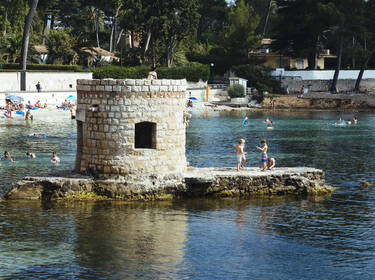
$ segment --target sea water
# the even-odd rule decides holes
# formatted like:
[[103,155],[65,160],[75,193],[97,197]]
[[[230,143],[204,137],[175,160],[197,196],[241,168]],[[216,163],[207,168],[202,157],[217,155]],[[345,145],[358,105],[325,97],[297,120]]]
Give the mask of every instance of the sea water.
[[[21,201],[15,202],[0,202],[0,279],[375,279],[375,192],[374,179],[375,161],[373,157],[374,148],[375,113],[357,113],[359,124],[339,127],[329,124],[341,118],[350,119],[354,114],[326,113],[226,113],[209,112],[201,114],[195,113],[187,132],[187,158],[192,166],[235,166],[236,162],[233,145],[241,138],[246,139],[247,166],[260,166],[260,154],[255,147],[263,138],[268,140],[269,156],[276,158],[276,166],[309,166],[326,170],[327,183],[336,186],[337,190],[329,197],[287,197],[251,199],[202,199],[162,202],[135,203],[119,202],[89,202],[49,203]],[[76,125],[69,119],[69,112],[39,119],[26,123],[23,119],[0,120],[0,151],[7,150],[16,158],[15,162],[0,161],[0,182],[3,192],[13,182],[26,175],[73,168],[76,143]],[[54,150],[62,160],[60,166],[53,166],[49,160]],[[263,120],[269,116],[276,127],[268,131]],[[25,157],[26,151],[35,152],[38,158],[30,160]],[[29,138],[31,133],[45,133],[47,138]],[[374,185],[366,189],[358,184],[364,180]],[[249,119],[247,127],[242,124],[246,115]]]

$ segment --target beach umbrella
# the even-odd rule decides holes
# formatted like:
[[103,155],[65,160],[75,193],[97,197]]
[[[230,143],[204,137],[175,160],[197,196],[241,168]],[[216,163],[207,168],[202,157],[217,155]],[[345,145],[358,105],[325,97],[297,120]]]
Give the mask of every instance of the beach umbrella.
[[21,96],[10,95],[5,98],[8,99],[12,101],[24,101],[24,98],[20,97]]
[[75,96],[71,95],[67,97],[66,100],[70,100],[75,102],[76,100],[77,102],[77,98]]
[[189,97],[189,100],[197,100],[197,98],[195,97]]

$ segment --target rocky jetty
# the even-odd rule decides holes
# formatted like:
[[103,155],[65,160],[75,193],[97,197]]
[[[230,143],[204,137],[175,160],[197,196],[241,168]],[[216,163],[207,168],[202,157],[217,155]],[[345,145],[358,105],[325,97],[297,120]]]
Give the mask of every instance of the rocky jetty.
[[152,184],[152,178],[149,179],[150,184],[149,188],[145,185],[145,181],[141,182],[142,187],[128,190],[125,178],[99,179],[70,172],[63,172],[34,177],[26,177],[16,183],[14,187],[5,195],[5,199],[23,199],[46,200],[83,198],[90,194],[94,194],[101,198],[129,200],[162,200],[186,197],[241,197],[298,194],[312,194],[317,195],[330,193],[335,188],[325,185],[324,172],[318,169],[301,167],[302,168],[278,168],[272,171],[261,172],[259,168],[246,168],[239,172],[232,168],[189,168],[186,172],[184,182],[174,186],[165,184],[169,187],[156,189]]
[[304,95],[276,95],[265,97],[262,103],[262,108],[269,109],[270,103],[273,102],[274,108],[279,109],[298,109],[321,110],[353,110],[351,109],[360,110],[373,110],[375,107],[375,94],[332,94],[324,92],[311,92]]
[[283,167],[277,168],[271,171],[262,172],[259,168],[254,167],[252,168],[246,168],[238,172],[232,168],[194,168],[189,170],[185,177],[185,181],[187,188],[186,195],[213,196],[220,197],[243,196],[270,195],[303,194],[326,194],[332,192],[334,188],[325,184],[325,175],[323,171],[318,169],[302,167],[291,168]]

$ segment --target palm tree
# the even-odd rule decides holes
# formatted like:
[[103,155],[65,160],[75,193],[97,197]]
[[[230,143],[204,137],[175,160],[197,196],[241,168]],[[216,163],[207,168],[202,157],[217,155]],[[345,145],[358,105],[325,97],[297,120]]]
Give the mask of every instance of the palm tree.
[[20,66],[22,70],[26,70],[28,49],[30,36],[30,31],[32,23],[38,3],[39,0],[32,0],[32,2],[28,13],[26,17],[25,22],[23,36],[22,42],[21,55]]

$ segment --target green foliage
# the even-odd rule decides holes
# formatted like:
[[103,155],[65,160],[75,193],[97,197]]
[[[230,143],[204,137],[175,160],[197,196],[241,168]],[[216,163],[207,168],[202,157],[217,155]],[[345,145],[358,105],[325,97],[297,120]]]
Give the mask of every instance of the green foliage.
[[235,7],[230,10],[228,17],[228,21],[224,28],[222,35],[222,40],[221,44],[225,49],[228,53],[235,54],[241,56],[247,56],[248,50],[260,47],[261,40],[261,36],[257,34],[256,30],[259,24],[260,19],[258,15],[254,11],[253,7],[245,3],[244,0],[240,0]]
[[7,35],[7,37],[2,37],[0,40],[0,45],[1,43],[0,50],[1,54],[2,52],[2,57],[1,57],[4,62],[7,62],[14,63],[19,60],[20,56],[20,52],[22,44],[22,34],[21,34],[12,33]]
[[197,38],[199,42],[203,42],[216,43],[218,42],[218,37],[220,30],[222,30],[227,15],[228,9],[227,4],[225,0],[200,0],[199,3],[199,10],[200,18],[197,31]]
[[255,65],[248,64],[244,65],[233,66],[233,69],[232,69],[237,76],[248,80],[247,84],[250,87],[254,87],[258,89],[258,91],[267,91],[271,93],[282,93],[286,92],[282,89],[280,81],[269,75],[269,72],[259,66]]
[[132,79],[140,79],[147,78],[148,72],[150,71],[150,67],[145,66],[129,67],[122,67],[118,66],[108,65],[109,66],[98,67],[94,69],[93,70],[93,77],[96,79],[103,79],[108,78],[119,79],[123,79],[127,78]]
[[48,62],[53,63],[59,61],[63,64],[72,64],[77,58],[77,54],[74,50],[74,43],[75,45],[74,39],[66,29],[58,29],[56,30],[51,30],[47,37],[46,41],[46,45],[49,51],[48,56]]
[[28,7],[28,1],[24,0],[2,0],[0,3],[0,33],[1,31],[3,36],[9,33],[22,34],[24,25],[25,16],[27,15]]
[[[57,71],[78,72],[86,72],[82,66],[78,65],[60,65],[40,64],[28,64],[28,70],[50,71]],[[4,64],[2,65],[2,69],[7,70],[15,70],[19,71],[21,69],[20,68],[19,64],[13,63],[11,64]]]
[[316,55],[323,49],[326,42],[326,37],[328,33],[337,23],[339,14],[333,1],[317,0],[302,0],[290,1],[276,0],[277,4],[279,8],[277,18],[277,24],[274,25],[273,36],[273,49],[282,53],[296,58],[307,57],[309,61],[309,68],[315,69],[315,63]]
[[159,78],[172,79],[187,79],[187,81],[197,82],[200,80],[207,81],[210,73],[209,66],[196,63],[192,63],[192,64],[188,66],[178,67],[161,67],[157,69],[158,76]]
[[[129,0],[121,15],[121,26],[126,30],[144,34],[144,41],[150,35],[149,47],[151,46],[158,47],[158,43],[164,51],[163,60],[170,67],[173,63],[174,56],[182,41],[195,32],[200,16],[198,13],[198,0],[192,0],[188,1],[184,0],[164,1],[138,0]],[[146,52],[146,42],[142,43],[141,48]],[[155,53],[151,52],[151,56],[154,56],[153,60],[155,60]]]
[[[159,79],[186,79],[189,81],[197,82],[201,79],[207,81],[209,77],[209,67],[205,65],[202,65],[194,63],[189,66],[179,67],[161,67],[156,69],[157,74]],[[113,66],[109,65],[109,66],[100,67],[93,70],[93,74],[94,78],[99,79],[109,78],[120,79],[143,79],[147,77],[150,67],[144,66],[131,67],[127,67]]]
[[235,85],[231,85],[228,89],[228,93],[231,98],[240,98],[245,96],[244,89],[244,87],[242,85],[238,84],[233,84]]

